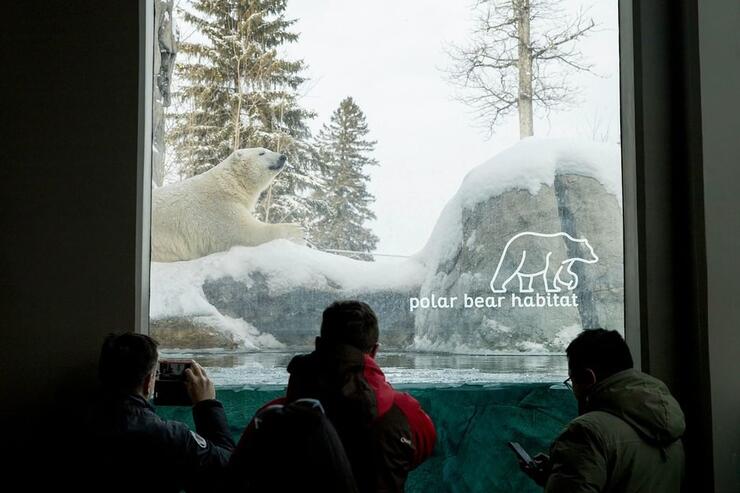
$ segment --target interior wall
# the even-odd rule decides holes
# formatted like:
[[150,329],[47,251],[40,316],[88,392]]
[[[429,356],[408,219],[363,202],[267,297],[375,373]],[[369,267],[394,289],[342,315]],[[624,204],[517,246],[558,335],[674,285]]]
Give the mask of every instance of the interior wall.
[[620,5],[622,47],[621,74],[623,114],[622,118],[625,237],[625,275],[629,282],[625,301],[628,343],[639,357],[641,369],[663,380],[681,403],[688,423],[684,441],[690,466],[687,470],[687,491],[712,491],[713,451],[712,446],[711,399],[706,328],[706,277],[704,243],[701,137],[701,110],[699,88],[696,0],[623,0]]
[[736,0],[700,0],[698,4],[701,87],[703,171],[707,277],[707,321],[710,362],[715,489],[722,492],[740,492],[740,205],[740,3]]
[[622,26],[622,74],[624,159],[625,267],[631,290],[626,300],[628,342],[639,351],[642,369],[664,380],[680,401],[686,415],[687,491],[740,492],[740,358],[736,355],[740,346],[740,261],[740,147],[740,4],[735,0],[625,0],[620,3]]
[[[2,416],[3,432],[31,445],[38,429],[50,423],[53,412],[94,386],[98,350],[106,332],[134,329],[135,325],[139,63],[139,10],[137,2],[85,0],[65,1],[37,1],[10,2],[3,6],[2,57],[3,74],[0,78],[2,141],[0,148],[0,222],[3,231],[0,249],[0,346],[4,355],[0,360],[0,393],[3,397]],[[68,424],[54,423],[59,430]]]

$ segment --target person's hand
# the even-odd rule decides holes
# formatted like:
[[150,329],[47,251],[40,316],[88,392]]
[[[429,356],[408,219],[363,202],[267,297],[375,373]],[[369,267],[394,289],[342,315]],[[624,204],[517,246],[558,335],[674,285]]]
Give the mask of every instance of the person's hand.
[[204,369],[196,362],[192,360],[192,366],[185,370],[185,382],[188,393],[194,405],[204,400],[215,399],[215,387],[206,374]]
[[544,487],[550,473],[550,461],[548,455],[541,453],[533,457],[533,462],[528,464],[522,461],[519,461],[520,468],[526,474],[539,486]]

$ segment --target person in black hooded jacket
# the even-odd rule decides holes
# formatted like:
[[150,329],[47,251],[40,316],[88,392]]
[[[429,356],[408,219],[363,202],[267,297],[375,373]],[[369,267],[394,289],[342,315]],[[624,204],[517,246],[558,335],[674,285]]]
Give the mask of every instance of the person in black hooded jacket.
[[[320,336],[316,338],[316,350],[310,354],[295,356],[288,366],[290,377],[286,396],[265,405],[285,404],[308,398],[320,401],[341,440],[349,460],[358,489],[361,493],[402,492],[409,472],[429,457],[433,451],[436,435],[434,424],[415,399],[408,394],[395,391],[387,381],[374,359],[379,347],[378,341],[379,335],[377,317],[367,304],[357,301],[338,301],[329,306],[323,314]],[[249,426],[233,455],[232,463],[239,461],[248,440]],[[278,490],[280,482],[276,479]]]
[[112,492],[154,492],[213,491],[219,482],[235,446],[230,434],[223,406],[216,400],[214,387],[200,365],[192,361],[192,369],[185,370],[188,392],[194,404],[192,410],[196,431],[191,431],[184,423],[162,420],[149,402],[153,392],[158,360],[157,342],[143,334],[125,333],[120,335],[110,335],[103,344],[99,366],[102,391],[88,411],[85,421],[87,442],[84,465],[84,490]]
[[239,453],[233,455],[229,468],[226,491],[233,493],[272,493],[278,491],[293,492],[358,493],[350,464],[343,446],[333,426],[326,416],[320,401],[313,399],[299,399],[288,404],[272,404],[258,411],[243,435],[238,446]]

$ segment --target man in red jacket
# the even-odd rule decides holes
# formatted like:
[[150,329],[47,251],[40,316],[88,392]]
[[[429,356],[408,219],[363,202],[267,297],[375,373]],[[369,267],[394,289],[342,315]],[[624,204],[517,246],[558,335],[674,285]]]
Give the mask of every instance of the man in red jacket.
[[[434,424],[415,399],[408,394],[395,391],[387,381],[374,359],[379,347],[378,340],[379,336],[377,316],[367,304],[359,301],[337,301],[325,309],[315,351],[309,354],[294,357],[287,367],[290,377],[286,396],[268,404],[284,404],[307,398],[319,399],[324,408],[327,416],[335,428],[346,450],[359,491],[364,493],[403,492],[407,474],[431,455],[436,439]],[[251,422],[234,454],[232,462],[238,462],[240,452],[249,436]]]

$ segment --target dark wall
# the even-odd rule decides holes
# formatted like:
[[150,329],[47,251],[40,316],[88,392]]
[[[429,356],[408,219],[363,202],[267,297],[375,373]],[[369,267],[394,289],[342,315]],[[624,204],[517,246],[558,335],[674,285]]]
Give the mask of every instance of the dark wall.
[[704,247],[702,169],[697,27],[695,0],[629,0],[620,3],[622,47],[622,71],[625,245],[626,309],[626,333],[633,349],[637,350],[642,369],[666,382],[681,404],[688,424],[684,441],[691,467],[688,471],[689,491],[711,491],[712,464],[711,407],[706,326],[706,274]]
[[740,4],[735,0],[632,0],[621,2],[623,56],[622,60],[625,244],[627,334],[633,348],[639,349],[642,369],[666,381],[679,400],[686,415],[687,491],[740,492],[740,363],[736,353],[740,347],[740,296],[740,262],[736,261],[740,246],[740,115]]
[[2,144],[0,148],[0,222],[3,231],[0,252],[0,345],[3,354],[0,363],[3,429],[19,430],[21,417],[38,426],[50,419],[36,419],[71,395],[93,385],[97,354],[103,335],[110,331],[134,328],[136,245],[139,52],[139,13],[137,1],[15,1],[3,5],[1,93],[2,97]]
[[708,339],[712,397],[713,448],[716,490],[724,492],[740,492],[740,137],[740,3],[736,0],[700,0],[698,8],[701,87],[703,176],[706,237]]

